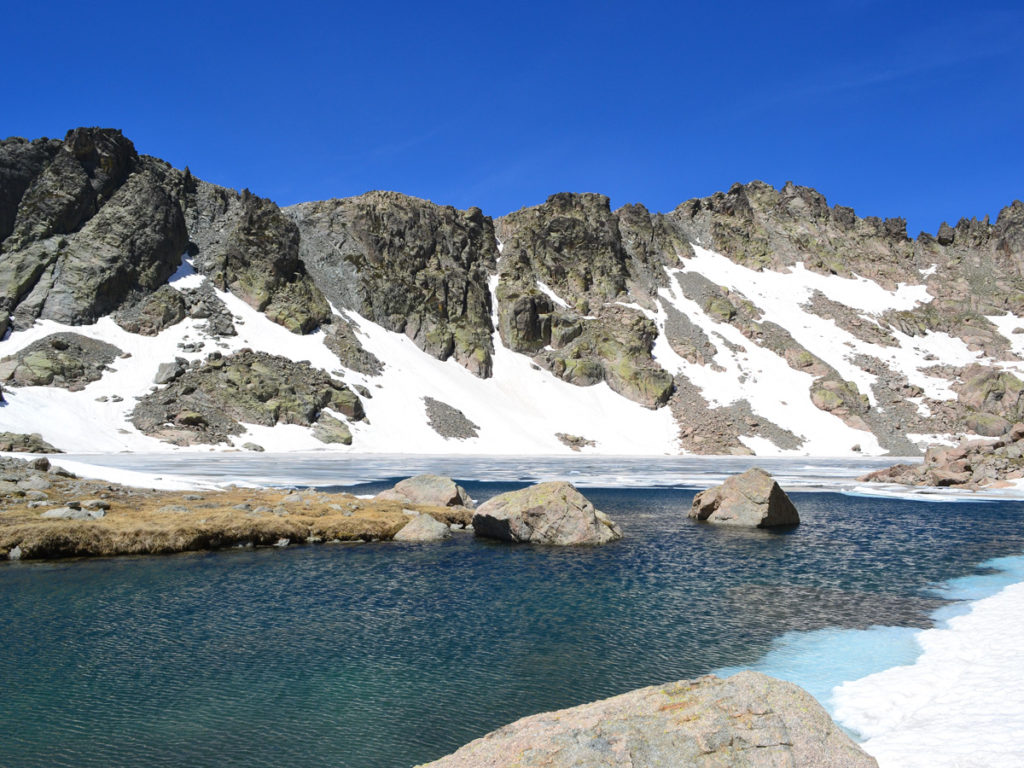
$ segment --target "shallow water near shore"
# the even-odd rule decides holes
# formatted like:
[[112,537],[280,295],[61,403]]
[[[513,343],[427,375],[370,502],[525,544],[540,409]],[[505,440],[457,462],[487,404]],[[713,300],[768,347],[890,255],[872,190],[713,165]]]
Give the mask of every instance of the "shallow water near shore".
[[[586,495],[623,525],[625,540],[596,550],[493,545],[462,534],[439,546],[390,543],[318,546],[56,563],[16,563],[0,569],[0,674],[7,683],[0,710],[6,733],[0,744],[0,764],[27,766],[404,766],[438,757],[491,730],[530,713],[569,706],[652,684],[755,663],[779,648],[780,638],[809,638],[823,632],[927,626],[946,598],[933,588],[951,578],[969,576],[983,560],[1024,552],[1024,503],[935,504],[814,492],[795,495],[804,524],[788,532],[737,531],[698,525],[684,518],[694,491],[683,488],[586,488]],[[865,665],[847,666],[850,677],[905,662],[907,649],[894,642],[871,645]],[[809,666],[834,665],[835,646],[809,643],[798,655]],[[522,484],[465,482],[477,500]],[[391,484],[382,482],[348,489],[368,494]]]

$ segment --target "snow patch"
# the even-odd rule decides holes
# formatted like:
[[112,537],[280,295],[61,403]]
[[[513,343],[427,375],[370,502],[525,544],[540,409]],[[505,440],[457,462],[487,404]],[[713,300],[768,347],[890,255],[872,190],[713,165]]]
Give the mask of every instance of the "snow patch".
[[201,286],[207,279],[196,272],[193,260],[185,254],[182,258],[181,264],[176,271],[168,280],[168,284],[172,287],[180,291],[197,288]]
[[[579,387],[560,380],[535,365],[530,358],[505,348],[498,333],[494,332],[493,378],[480,379],[454,360],[440,361],[421,352],[407,336],[389,331],[350,310],[346,315],[358,328],[365,347],[387,363],[383,374],[373,380],[380,386],[364,404],[371,428],[353,424],[353,448],[361,452],[445,453],[456,454],[566,454],[571,450],[554,436],[559,431],[596,441],[595,453],[652,455],[677,452],[676,426],[668,408],[649,410],[614,393],[604,382],[591,387]],[[462,411],[478,427],[479,437],[462,440],[443,438],[429,426],[422,398],[430,396]],[[496,289],[497,277],[491,277],[491,290]]]
[[[804,439],[804,444],[796,453],[826,456],[851,455],[853,446],[860,445],[865,455],[877,455],[884,452],[873,434],[848,426],[836,417],[814,406],[808,395],[814,376],[791,368],[782,357],[748,339],[735,327],[712,318],[694,301],[684,297],[674,277],[682,271],[666,269],[670,279],[668,288],[659,289],[658,336],[654,345],[654,358],[670,373],[684,376],[697,386],[711,407],[723,407],[747,399],[753,412]],[[713,361],[721,370],[687,361],[672,350],[664,331],[667,313],[662,302],[672,305],[710,336],[718,336],[723,340]],[[768,451],[765,441],[747,442],[743,443],[759,452]],[[769,454],[795,453],[783,451],[773,446]]]
[[[1016,768],[1021,765],[1021,745],[1024,740],[1024,583],[1014,583],[995,594],[972,604],[968,613],[951,617],[943,625],[917,633],[915,639],[922,653],[913,664],[891,668],[838,686],[833,693],[836,720],[866,739],[862,745],[885,768]],[[1024,576],[1018,565],[1016,579]]]
[[[569,304],[560,297],[546,284],[539,280],[536,283],[537,288],[554,302],[558,306],[564,309],[569,308]],[[496,301],[493,306],[497,306]]]

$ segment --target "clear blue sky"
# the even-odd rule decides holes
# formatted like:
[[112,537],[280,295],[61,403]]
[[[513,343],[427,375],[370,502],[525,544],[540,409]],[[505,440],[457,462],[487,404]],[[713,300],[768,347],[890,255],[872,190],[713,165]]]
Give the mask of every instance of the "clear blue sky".
[[207,180],[267,196],[284,205],[387,188],[459,207],[478,205],[493,216],[540,202],[556,191],[602,191],[617,205],[640,201],[655,211],[753,179],[809,185],[863,215],[906,216],[911,235],[966,216],[984,216],[1024,194],[1024,3],[1013,2],[714,2],[359,2],[65,2],[7,2],[2,17],[0,136],[60,136],[76,124],[121,127],[141,152],[161,157]]

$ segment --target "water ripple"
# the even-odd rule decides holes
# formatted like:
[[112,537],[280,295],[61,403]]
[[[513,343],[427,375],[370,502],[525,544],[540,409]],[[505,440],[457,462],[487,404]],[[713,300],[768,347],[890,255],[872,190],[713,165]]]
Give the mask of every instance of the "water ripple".
[[[798,497],[804,524],[789,533],[739,531],[696,525],[684,517],[693,491],[666,489],[593,489],[587,495],[619,521],[627,534],[623,541],[597,549],[510,547],[457,536],[443,545],[399,544],[303,547],[48,564],[16,563],[0,569],[0,677],[6,684],[0,703],[0,764],[24,766],[202,766],[392,767],[434,758],[517,717],[759,659],[783,633],[832,627],[923,626],[940,598],[928,588],[951,577],[969,574],[982,559],[1024,551],[1023,504],[932,505],[811,493]],[[481,499],[510,485],[477,483],[470,490]]]

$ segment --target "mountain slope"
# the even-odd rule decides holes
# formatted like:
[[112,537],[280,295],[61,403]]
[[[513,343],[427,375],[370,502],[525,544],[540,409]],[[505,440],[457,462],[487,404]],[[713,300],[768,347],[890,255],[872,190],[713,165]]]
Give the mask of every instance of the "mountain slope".
[[[474,208],[465,212],[387,191],[281,209],[269,200],[212,185],[136,151],[118,130],[79,128],[62,140],[0,141],[0,322],[0,383],[6,390],[0,425],[6,432],[35,432],[64,450],[176,450],[203,445],[397,452],[552,453],[573,450],[606,453],[917,453],[923,443],[969,432],[998,436],[1024,415],[1024,319],[1024,204],[1013,202],[995,221],[962,221],[911,241],[901,219],[860,218],[808,188],[751,182],[660,214],[632,204],[613,211],[603,195],[565,193],[495,220]],[[89,339],[112,345],[118,358],[88,356]]]

